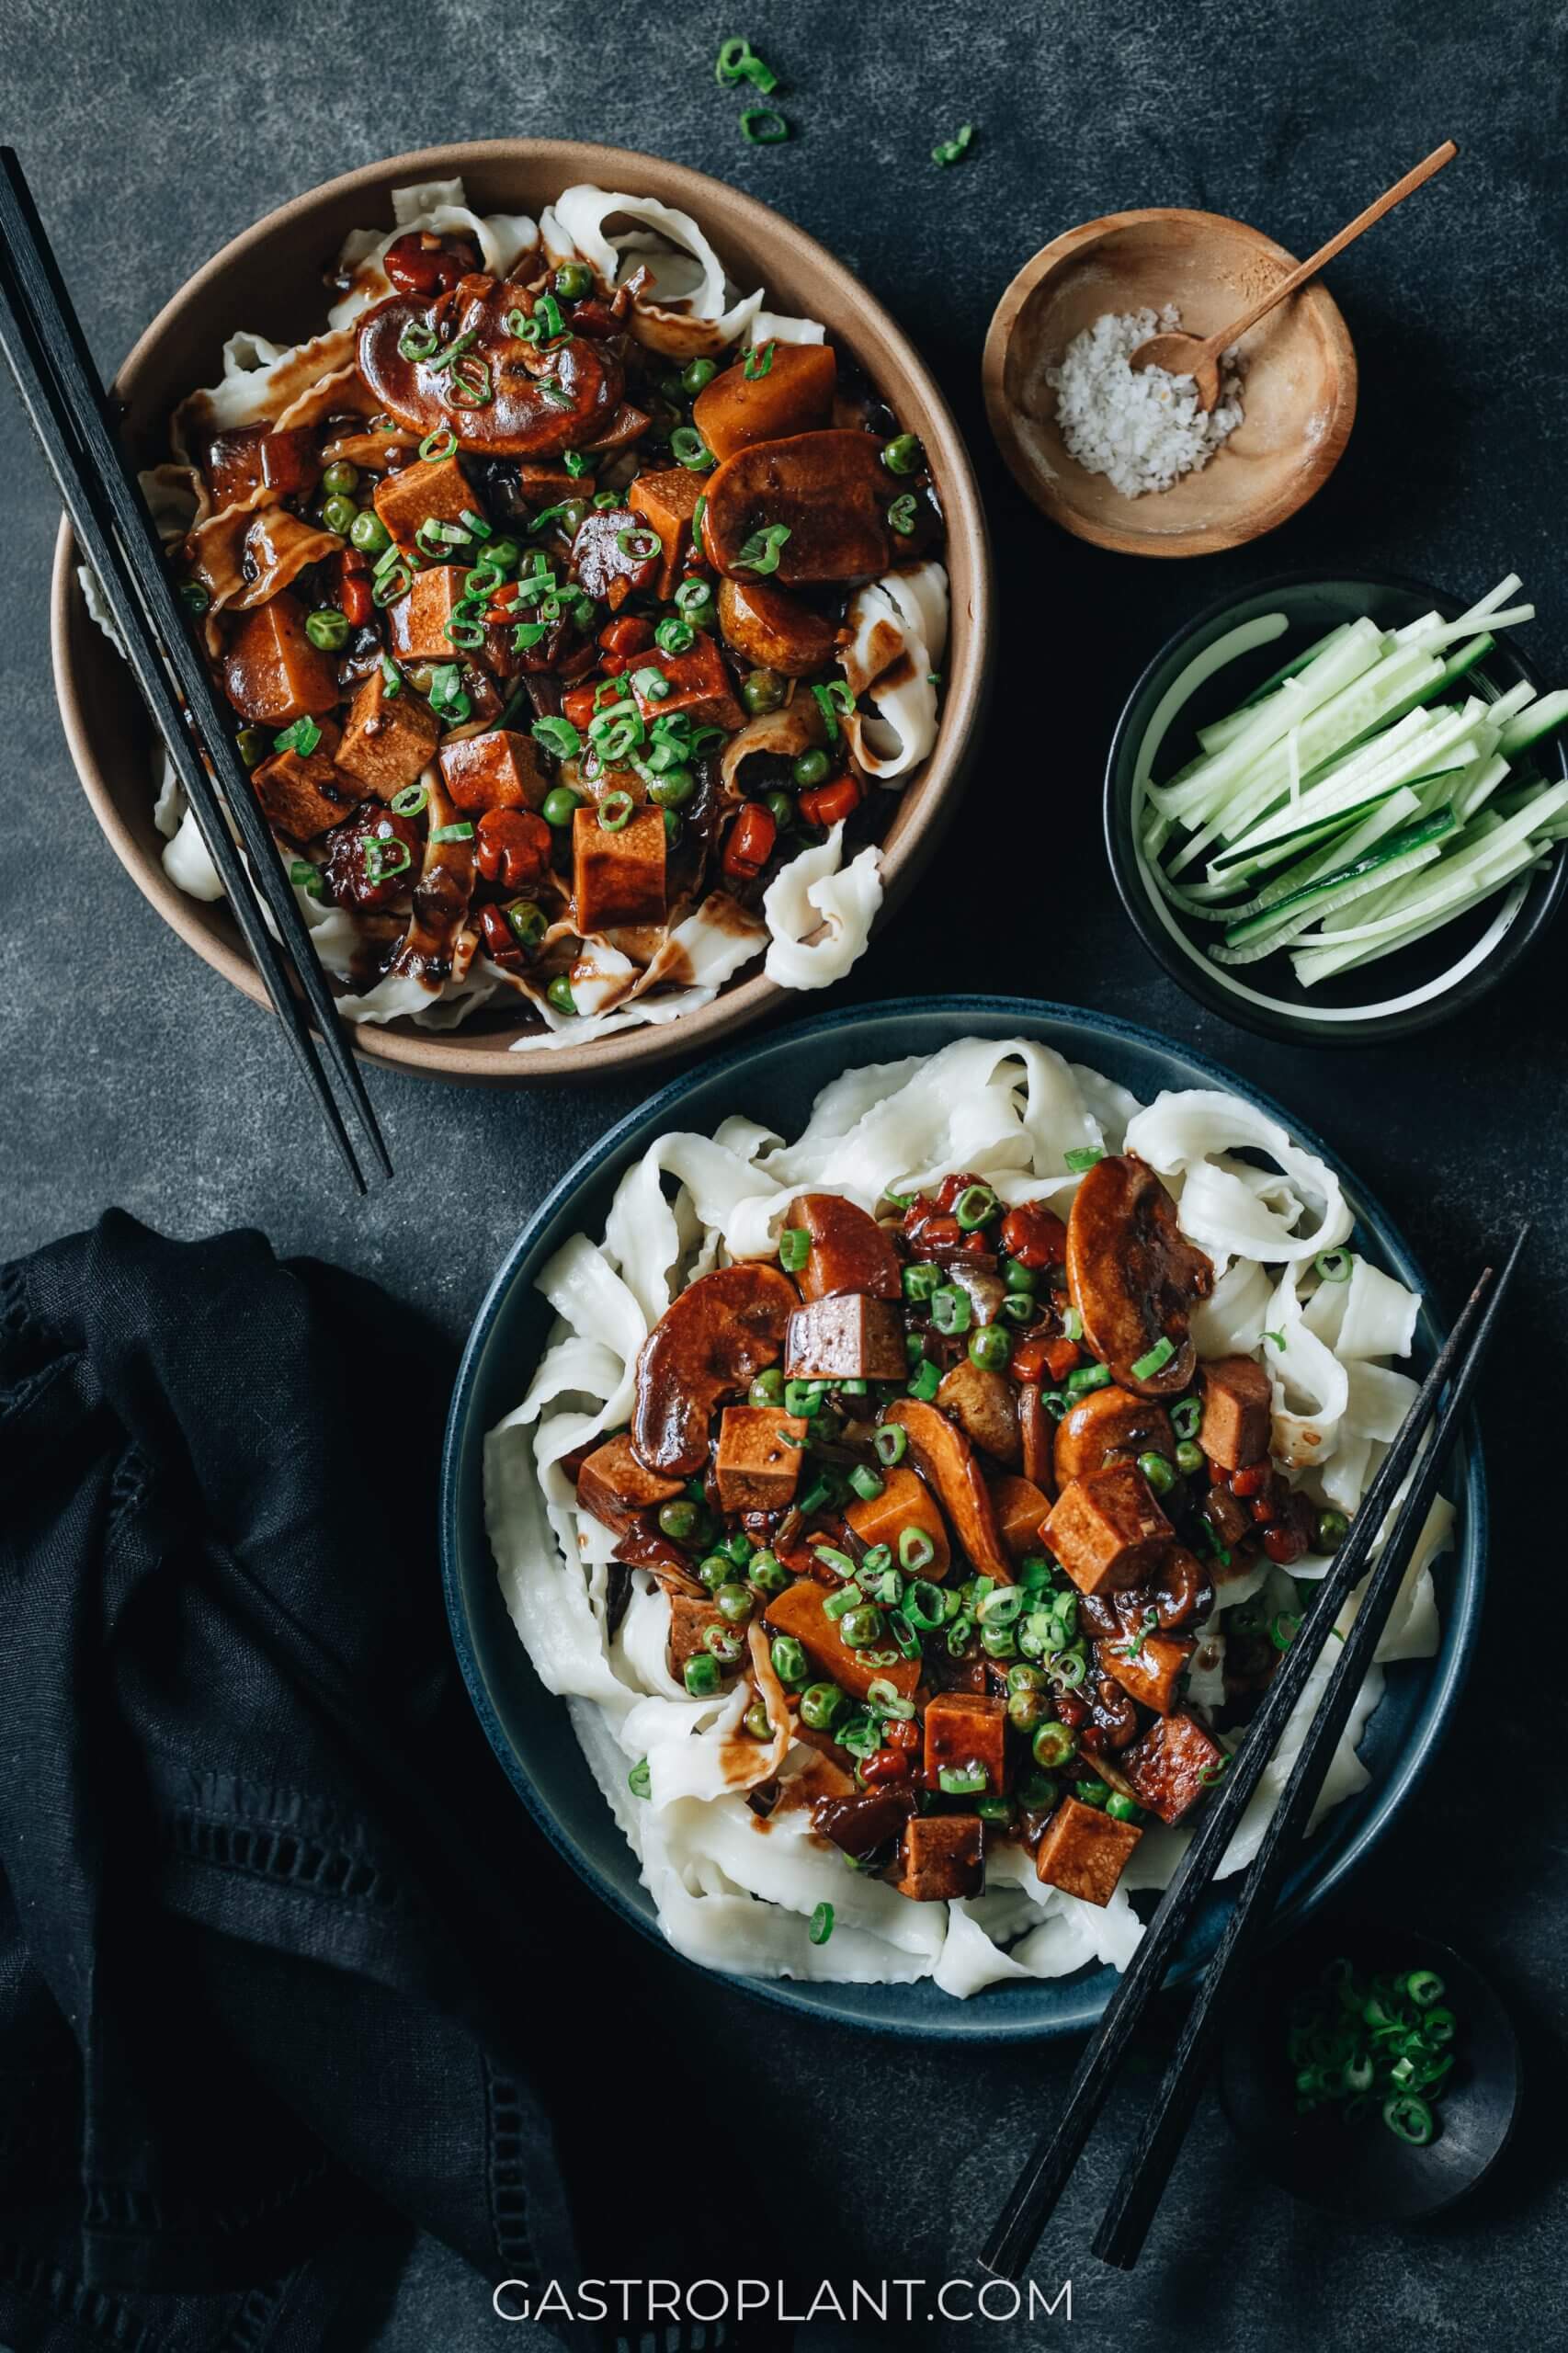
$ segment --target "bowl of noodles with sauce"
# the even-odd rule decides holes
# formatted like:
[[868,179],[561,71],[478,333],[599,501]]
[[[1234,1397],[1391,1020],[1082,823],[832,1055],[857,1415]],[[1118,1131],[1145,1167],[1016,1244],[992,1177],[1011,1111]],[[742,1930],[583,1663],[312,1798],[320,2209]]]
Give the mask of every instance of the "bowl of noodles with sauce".
[[[1418,1271],[1387,1218],[1301,1123],[1202,1059],[1102,1015],[981,996],[851,1010],[783,1034],[667,1089],[595,1146],[525,1228],[473,1326],[448,1425],[442,1529],[449,1620],[475,1709],[515,1786],[560,1849],[623,1917],[757,1995],[881,2031],[994,2038],[1070,2032],[1096,2016],[1401,1420],[1441,1336]],[[1483,1472],[1470,1442],[1452,1461],[1278,1915],[1282,1931],[1361,1862],[1412,1789],[1450,1712],[1473,1640],[1485,1537]],[[1332,1663],[1322,1659],[1226,1861],[1233,1873],[1255,1852]],[[1227,1913],[1222,1872],[1177,1964],[1188,1979],[1211,1951]]]
[[[188,614],[233,713],[237,746],[358,1048],[404,1067],[458,1078],[548,1079],[701,1047],[778,1001],[842,977],[927,857],[960,789],[987,686],[991,582],[984,527],[966,451],[937,386],[895,323],[833,257],[767,208],[680,165],[567,142],[495,142],[426,151],[353,172],[279,209],[226,247],[163,310],[116,380],[127,437]],[[62,526],[52,592],[55,672],[68,736],[87,796],[122,862],[167,922],[256,1003],[263,1000],[203,846]]]

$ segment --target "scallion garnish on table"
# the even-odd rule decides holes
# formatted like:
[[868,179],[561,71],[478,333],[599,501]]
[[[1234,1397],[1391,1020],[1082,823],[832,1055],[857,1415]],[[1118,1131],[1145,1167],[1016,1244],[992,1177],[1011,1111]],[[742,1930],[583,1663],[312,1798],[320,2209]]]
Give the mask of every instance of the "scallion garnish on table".
[[1295,2081],[1297,2109],[1302,2113],[1336,2106],[1347,2124],[1375,2112],[1395,2137],[1415,2147],[1429,2144],[1439,2131],[1436,2107],[1453,2068],[1459,2021],[1444,2003],[1444,1980],[1425,1968],[1364,1978],[1343,1957],[1328,1964],[1316,1984],[1295,2000],[1287,2036],[1287,2055]]

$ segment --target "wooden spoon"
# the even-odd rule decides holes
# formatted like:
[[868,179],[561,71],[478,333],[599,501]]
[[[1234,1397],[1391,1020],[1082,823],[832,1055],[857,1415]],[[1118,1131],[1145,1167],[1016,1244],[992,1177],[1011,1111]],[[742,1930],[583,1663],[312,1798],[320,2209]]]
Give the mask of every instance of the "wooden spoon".
[[1138,371],[1156,366],[1174,375],[1193,376],[1200,409],[1211,410],[1219,396],[1221,358],[1246,330],[1311,278],[1358,236],[1453,159],[1459,150],[1451,140],[1445,142],[1376,200],[1307,260],[1295,268],[1223,330],[1205,339],[1178,332],[1163,332],[1145,341],[1134,353],[1130,365]]

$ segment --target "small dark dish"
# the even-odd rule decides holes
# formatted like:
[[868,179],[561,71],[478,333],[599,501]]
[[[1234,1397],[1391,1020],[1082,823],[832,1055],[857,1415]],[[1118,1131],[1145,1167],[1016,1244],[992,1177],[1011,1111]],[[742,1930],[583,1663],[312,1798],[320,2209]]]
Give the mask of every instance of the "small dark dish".
[[[1489,1984],[1451,1948],[1401,1925],[1351,1915],[1316,1925],[1269,1958],[1257,1973],[1224,2039],[1220,2063],[1219,2093],[1228,2120],[1251,2159],[1282,2188],[1324,2211],[1352,2219],[1406,2222],[1447,2208],[1475,2187],[1499,2158],[1510,2137],[1519,2097],[1519,2052],[1508,2013]],[[1439,2131],[1426,2147],[1408,2146],[1372,2115],[1347,2126],[1336,2108],[1300,2114],[1285,2044],[1290,2006],[1341,1953],[1368,1974],[1427,1967],[1443,1978],[1446,2002],[1459,2018],[1455,2067],[1437,2109]]]
[[[1560,846],[1545,875],[1529,874],[1466,915],[1364,970],[1352,969],[1310,991],[1301,987],[1283,950],[1221,980],[1206,951],[1218,927],[1190,920],[1165,900],[1145,870],[1136,845],[1134,801],[1138,753],[1161,701],[1190,662],[1233,630],[1265,615],[1283,611],[1290,624],[1284,636],[1231,662],[1199,687],[1178,713],[1155,760],[1155,782],[1168,779],[1195,748],[1194,730],[1227,713],[1293,654],[1339,624],[1368,615],[1381,628],[1399,629],[1434,608],[1449,619],[1466,610],[1466,601],[1409,579],[1294,574],[1267,582],[1247,596],[1211,607],[1168,641],[1140,677],[1123,709],[1107,760],[1104,825],[1113,877],[1125,911],[1144,945],[1174,980],[1206,1007],[1251,1030],[1289,1042],[1345,1044],[1390,1040],[1431,1027],[1474,1005],[1515,969],[1550,924],[1568,887],[1568,863]],[[1544,692],[1542,677],[1505,634],[1467,682],[1490,700],[1525,678]],[[1559,737],[1540,745],[1538,763],[1550,779],[1568,779],[1568,752]]]

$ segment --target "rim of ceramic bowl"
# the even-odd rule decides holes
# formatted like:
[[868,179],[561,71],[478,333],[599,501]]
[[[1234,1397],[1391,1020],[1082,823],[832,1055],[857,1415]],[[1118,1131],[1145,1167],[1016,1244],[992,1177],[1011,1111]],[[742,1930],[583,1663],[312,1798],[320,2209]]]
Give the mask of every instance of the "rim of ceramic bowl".
[[1291,270],[1299,266],[1298,256],[1248,222],[1193,207],[1139,207],[1095,218],[1058,235],[1020,266],[996,304],[986,335],[982,364],[983,395],[989,428],[1012,477],[1040,512],[1073,536],[1111,552],[1173,560],[1234,550],[1275,530],[1305,506],[1334,472],[1353,429],[1358,404],[1358,365],[1349,329],[1329,289],[1320,277],[1294,296],[1319,321],[1334,354],[1337,398],[1314,464],[1300,471],[1288,492],[1264,507],[1245,530],[1220,523],[1171,535],[1095,522],[1056,493],[1044,472],[1035,464],[1019,433],[1006,389],[1006,360],[1013,335],[1026,305],[1038,286],[1075,255],[1115,233],[1165,220],[1178,220],[1234,233],[1258,253]]
[[[465,1342],[443,1439],[439,1505],[441,1571],[450,1634],[472,1704],[503,1770],[550,1844],[616,1915],[687,1967],[773,2006],[865,2032],[899,2039],[1001,2042],[1047,2040],[1089,2028],[1109,1996],[1108,1970],[995,1988],[915,2021],[871,2018],[835,2005],[835,1980],[774,1980],[717,1972],[676,1951],[653,1915],[639,1908],[567,1832],[507,1734],[486,1679],[483,1642],[467,1605],[463,1563],[477,1524],[478,1575],[498,1574],[483,1519],[483,1430],[473,1427],[475,1396],[494,1328],[517,1286],[531,1279],[543,1235],[580,1192],[677,1120],[681,1106],[700,1088],[742,1078],[759,1063],[857,1028],[931,1018],[952,1024],[955,1038],[974,1019],[1004,1021],[1028,1033],[1071,1024],[1187,1066],[1262,1109],[1304,1147],[1340,1169],[1339,1158],[1310,1127],[1207,1054],[1143,1027],[1089,1008],[1010,996],[946,995],[847,1007],[787,1026],[671,1081],[585,1150],[528,1217],[488,1288]],[[1365,1792],[1346,1801],[1335,1850],[1310,1847],[1291,1876],[1266,1934],[1270,1948],[1311,1917],[1364,1864],[1426,1772],[1450,1722],[1471,1663],[1485,1582],[1488,1523],[1486,1478],[1474,1415],[1468,1419],[1451,1484],[1460,1500],[1460,1528],[1438,1649],[1416,1713],[1398,1753]],[[1397,1224],[1358,1178],[1343,1170],[1358,1222],[1369,1227],[1379,1253],[1422,1291],[1423,1334],[1435,1351],[1440,1336],[1427,1281]],[[1009,2017],[1002,2006],[1009,1992],[1040,1993],[1072,1991],[1051,2018]],[[1167,1988],[1191,1984],[1206,1965],[1208,1952],[1192,1952],[1190,1947],[1165,1980]],[[518,1636],[507,1619],[503,1670],[535,1674]],[[515,1398],[524,1395],[531,1365],[518,1370]],[[855,1047],[847,1042],[839,1068],[854,1066]]]
[[[1137,852],[1131,804],[1135,767],[1148,723],[1162,696],[1202,646],[1266,610],[1272,600],[1305,592],[1399,595],[1417,608],[1457,617],[1468,605],[1426,582],[1402,574],[1304,569],[1273,575],[1255,586],[1218,598],[1168,637],[1142,671],[1125,700],[1108,752],[1104,790],[1104,835],[1113,880],[1121,905],[1145,949],[1192,999],[1244,1029],[1284,1043],[1331,1046],[1390,1042],[1433,1027],[1470,1008],[1511,974],[1553,920],[1568,887],[1568,844],[1560,845],[1545,879],[1531,872],[1506,892],[1485,930],[1446,967],[1393,995],[1351,1006],[1315,1008],[1219,980],[1150,879]],[[1528,680],[1539,693],[1544,690],[1541,673],[1510,637],[1501,638],[1478,668],[1478,676]],[[1559,737],[1548,755],[1568,780],[1568,748]]]
[[[457,142],[417,149],[338,175],[278,206],[225,244],[159,310],[116,373],[110,394],[134,404],[136,386],[166,337],[199,319],[215,289],[278,236],[359,194],[384,210],[394,185],[514,166],[521,157],[564,187],[578,179],[625,187],[628,175],[656,176],[655,194],[694,214],[728,251],[784,238],[803,272],[822,285],[828,331],[852,349],[868,337],[888,355],[878,379],[912,386],[927,424],[921,429],[941,492],[947,547],[961,546],[968,577],[961,666],[949,657],[937,744],[906,794],[899,796],[881,846],[884,895],[874,924],[879,931],[898,911],[950,822],[975,750],[994,672],[994,586],[988,530],[971,460],[948,401],[926,363],[888,311],[829,250],[773,207],[692,167],[634,150],[574,141],[518,139]],[[647,1023],[578,1044],[515,1052],[506,1048],[525,1024],[437,1031],[398,1025],[347,1024],[354,1049],[366,1058],[437,1078],[525,1084],[609,1076],[702,1049],[778,1007],[793,995],[757,969],[725,985],[710,1002],[666,1023]],[[131,821],[98,753],[102,721],[92,714],[78,669],[97,639],[75,578],[78,558],[68,518],[61,518],[50,591],[53,677],[67,740],[82,787],[112,850],[144,896],[188,947],[259,1007],[268,1003],[227,910],[182,893],[165,872],[158,852]],[[244,300],[226,304],[220,339],[243,326]],[[146,823],[150,827],[154,785],[146,779]]]

